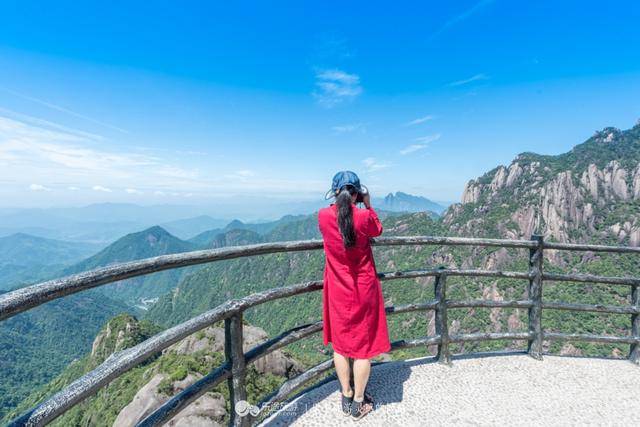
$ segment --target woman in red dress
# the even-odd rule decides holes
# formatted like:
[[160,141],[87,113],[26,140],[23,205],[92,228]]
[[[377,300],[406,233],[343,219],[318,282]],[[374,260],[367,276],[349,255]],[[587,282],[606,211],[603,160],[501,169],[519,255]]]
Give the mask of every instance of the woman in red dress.
[[[382,234],[382,225],[371,205],[368,191],[362,186],[356,174],[348,170],[335,174],[329,195],[336,198],[335,203],[319,211],[319,228],[324,240],[325,263],[323,297],[323,322],[324,344],[332,343],[334,352],[334,362],[342,391],[342,407],[345,414],[360,418],[373,409],[372,397],[365,391],[370,371],[370,359],[390,350],[383,296],[373,257],[370,239]],[[350,368],[349,359],[353,359],[354,387],[350,383]],[[358,208],[355,202],[363,202],[365,209]]]

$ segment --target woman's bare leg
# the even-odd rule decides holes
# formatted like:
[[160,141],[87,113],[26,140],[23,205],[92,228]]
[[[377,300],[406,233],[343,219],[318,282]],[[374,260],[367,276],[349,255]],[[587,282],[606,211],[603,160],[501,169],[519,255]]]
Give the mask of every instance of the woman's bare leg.
[[369,378],[371,365],[370,359],[355,359],[353,364],[354,374],[354,400],[359,402],[363,400],[364,396],[365,389]]
[[350,372],[349,359],[346,357],[337,353],[334,350],[333,356],[335,369],[342,389],[342,393],[347,397],[351,397],[353,395],[353,391],[350,384]]

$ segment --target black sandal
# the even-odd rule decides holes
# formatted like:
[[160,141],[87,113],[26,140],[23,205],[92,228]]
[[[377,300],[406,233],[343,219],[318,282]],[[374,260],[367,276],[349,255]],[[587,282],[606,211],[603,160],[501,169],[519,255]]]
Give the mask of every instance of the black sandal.
[[347,416],[351,415],[351,409],[353,402],[353,396],[349,397],[345,396],[342,392],[341,394],[342,406],[342,410],[344,415]]
[[[368,392],[366,388],[365,387],[364,396],[364,401],[372,404],[372,406],[374,402],[373,400],[373,396]],[[354,382],[352,377],[350,380],[350,386],[353,392],[355,392],[355,387]],[[350,398],[353,399],[353,398],[354,397]]]
[[373,407],[374,406],[374,402],[373,397],[365,388],[364,397],[364,402],[370,403]]
[[361,419],[368,414],[373,411],[374,407],[373,400],[367,399],[366,395],[362,402],[353,401],[351,408],[351,415],[356,421]]

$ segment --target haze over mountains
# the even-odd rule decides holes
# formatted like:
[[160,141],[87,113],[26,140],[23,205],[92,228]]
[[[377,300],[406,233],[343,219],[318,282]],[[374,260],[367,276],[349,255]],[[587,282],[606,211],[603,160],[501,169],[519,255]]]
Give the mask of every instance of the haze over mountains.
[[[385,235],[440,235],[527,238],[537,230],[549,240],[640,245],[640,123],[628,131],[606,128],[569,152],[556,156],[522,153],[509,166],[499,166],[466,184],[461,203],[450,206],[440,217],[427,211],[436,209],[425,201],[399,192],[387,198],[386,207],[407,210],[403,213],[383,213]],[[162,327],[176,324],[230,299],[273,287],[303,282],[321,277],[324,256],[319,252],[280,254],[226,261],[114,284],[77,295],[86,299],[71,302],[76,317],[94,313],[64,344],[66,360],[86,354],[90,358],[91,341],[106,319],[122,308]],[[319,237],[315,214],[285,216],[278,221],[256,224],[235,221],[216,224],[212,217],[190,217],[201,227],[214,225],[184,238],[173,235],[167,227],[155,226],[121,237],[100,252],[65,267],[68,273],[119,262],[167,253],[240,244]],[[43,366],[37,354],[60,355],[52,350],[53,342],[37,342],[38,333],[56,337],[56,331],[45,329],[43,325],[61,324],[65,329],[74,329],[73,320],[61,317],[64,299],[0,323],[0,352],[8,348],[21,349],[4,368],[5,387],[1,410],[8,411],[29,394],[28,384],[35,389],[62,371],[63,364]],[[380,272],[439,266],[515,270],[527,269],[525,251],[484,248],[401,247],[376,249],[376,262]],[[272,335],[298,324],[320,319],[320,295],[313,295],[270,303],[247,312],[247,320]],[[522,331],[526,324],[526,309],[451,310],[451,332],[489,332]],[[619,276],[640,275],[640,265],[634,257],[588,254],[573,256],[553,252],[547,254],[549,269]],[[85,420],[108,415],[112,421],[122,413],[140,387],[149,385],[152,375],[168,372],[141,367],[145,374],[131,381],[112,384],[106,393],[84,403],[73,416]],[[545,329],[579,333],[628,333],[628,319],[582,313],[549,312],[544,317]],[[525,297],[524,281],[505,279],[450,279],[451,299],[521,299]],[[545,283],[546,300],[621,305],[628,303],[628,290],[610,286],[586,287]],[[431,278],[384,283],[385,303],[399,305],[432,299],[433,291]],[[434,333],[431,315],[410,313],[389,318],[391,339],[414,338]],[[623,345],[545,343],[545,351],[563,354],[618,357],[628,350]],[[299,363],[310,364],[326,357],[325,351],[316,339],[291,348],[292,354]],[[520,347],[522,343],[491,343],[466,343],[453,349],[462,352]],[[172,359],[185,372],[180,380],[194,381],[203,366],[176,356]],[[51,245],[58,259],[70,262],[81,248]],[[74,377],[74,370],[65,370],[57,382],[48,383],[47,393],[54,392]],[[181,221],[165,220],[184,233],[190,228]],[[176,392],[166,385],[151,384],[148,389]],[[147,336],[139,333],[126,342],[131,345]],[[129,396],[118,401],[108,400],[108,395]],[[35,392],[29,398],[32,403],[43,397]],[[419,355],[408,352],[393,355],[399,357]],[[152,299],[146,306],[141,301]]]
[[[284,216],[309,214],[327,204],[321,197],[315,201],[290,204],[288,211],[285,206],[272,210],[273,201],[262,202],[258,199],[254,201],[255,209],[229,210],[223,202],[214,206],[176,205],[163,205],[143,206],[121,203],[104,203],[75,208],[0,208],[0,237],[21,233],[39,237],[69,241],[91,243],[104,246],[113,242],[123,235],[157,225],[161,226],[174,235],[183,239],[188,239],[200,233],[214,229],[222,229],[235,219],[244,218],[243,222],[254,224],[256,228],[260,228],[259,224],[271,222]],[[426,198],[398,192],[396,195],[390,194],[383,198],[374,198],[374,202],[379,209],[394,212],[413,212],[428,210],[440,214],[446,207]]]

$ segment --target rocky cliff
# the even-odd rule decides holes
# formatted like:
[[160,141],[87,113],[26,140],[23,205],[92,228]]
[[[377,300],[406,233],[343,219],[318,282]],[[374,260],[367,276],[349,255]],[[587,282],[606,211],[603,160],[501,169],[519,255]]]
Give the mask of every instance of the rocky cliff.
[[597,133],[584,143],[577,146],[570,152],[557,156],[542,156],[530,153],[522,153],[508,166],[500,166],[479,178],[468,182],[462,194],[462,203],[454,205],[445,213],[444,222],[455,234],[476,235],[489,233],[507,238],[527,238],[536,230],[549,239],[560,241],[608,241],[636,246],[640,244],[640,225],[637,214],[640,203],[640,124],[626,131],[608,128]]
[[[150,379],[137,392],[131,401],[119,413],[113,425],[115,427],[133,427],[170,398],[195,382],[204,375],[200,369],[188,367],[178,372],[168,373],[156,368],[148,369],[146,375]],[[229,413],[224,393],[216,392],[209,392],[195,401],[169,422],[170,426],[192,427],[221,425]],[[195,356],[211,360],[219,360],[219,356],[224,350],[224,329],[220,327],[210,327],[175,344],[163,352],[160,363],[166,358],[188,359]],[[252,364],[258,374],[264,375],[268,374],[283,377],[293,376],[301,372],[302,368],[298,362],[284,355],[279,349]],[[243,331],[243,347],[245,351],[266,340],[268,336],[262,329],[245,324]]]
[[[224,362],[224,329],[220,326],[212,326],[182,340],[163,351],[161,355],[124,374],[94,396],[84,401],[52,423],[59,426],[81,425],[102,426],[133,426],[169,399],[220,365]],[[127,314],[122,314],[110,320],[95,338],[91,353],[70,365],[62,374],[43,389],[36,392],[3,421],[7,421],[22,411],[62,388],[81,375],[95,368],[114,352],[136,345],[160,330],[147,321],[141,321]],[[258,401],[289,377],[295,376],[303,370],[301,364],[281,351],[277,350],[248,366],[247,384],[250,401]],[[197,400],[170,421],[170,426],[191,427],[224,425],[228,420],[229,398],[227,386],[224,382]],[[245,351],[268,339],[268,335],[260,328],[245,324],[243,331]]]

